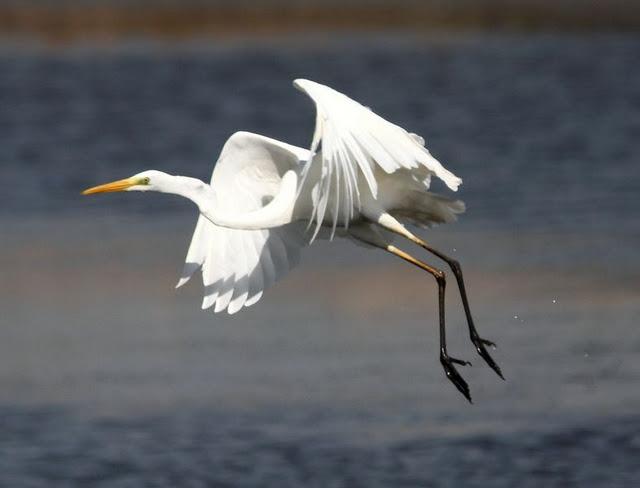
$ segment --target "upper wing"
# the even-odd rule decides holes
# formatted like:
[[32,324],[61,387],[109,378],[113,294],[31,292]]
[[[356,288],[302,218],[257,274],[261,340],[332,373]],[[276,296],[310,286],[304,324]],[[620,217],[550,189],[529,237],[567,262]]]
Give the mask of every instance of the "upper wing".
[[294,86],[304,92],[315,102],[317,111],[316,124],[309,158],[303,172],[303,181],[313,161],[313,156],[322,140],[322,150],[320,179],[315,185],[312,192],[314,207],[312,219],[316,221],[316,234],[322,224],[328,206],[332,207],[334,231],[340,216],[346,227],[353,214],[354,205],[359,205],[358,179],[364,177],[373,196],[377,197],[378,188],[374,173],[376,165],[389,174],[399,169],[418,169],[428,188],[432,173],[443,180],[448,187],[456,191],[462,180],[446,169],[426,150],[423,139],[387,121],[359,103],[329,87],[307,80],[299,79],[294,81]]
[[[198,220],[187,255],[184,270],[177,286],[185,284],[197,269],[202,268],[204,291],[203,308],[214,306],[215,313],[227,309],[230,314],[255,303],[261,298],[263,290],[289,271],[299,260],[300,249],[304,244],[299,228],[294,224],[276,228],[260,230],[237,230],[217,226],[201,215]],[[222,210],[226,208],[235,213],[255,211],[263,207],[278,191],[283,174],[295,167],[308,157],[308,151],[262,136],[245,132],[237,132],[228,139],[213,172],[211,184],[214,189],[217,206]]]

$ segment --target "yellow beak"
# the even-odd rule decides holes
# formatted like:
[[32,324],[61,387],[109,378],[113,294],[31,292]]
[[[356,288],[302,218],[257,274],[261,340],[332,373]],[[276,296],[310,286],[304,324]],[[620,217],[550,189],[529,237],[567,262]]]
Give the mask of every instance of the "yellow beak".
[[138,180],[134,178],[128,178],[120,180],[93,187],[87,189],[82,192],[83,195],[88,195],[97,193],[116,192],[120,191],[124,191],[130,187],[139,184]]

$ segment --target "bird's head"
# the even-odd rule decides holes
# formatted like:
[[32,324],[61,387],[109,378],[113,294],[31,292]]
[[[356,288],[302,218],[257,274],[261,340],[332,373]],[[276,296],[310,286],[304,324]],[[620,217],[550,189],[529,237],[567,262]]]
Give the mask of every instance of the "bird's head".
[[119,180],[89,188],[82,192],[83,196],[97,193],[101,193],[125,191],[162,191],[168,182],[172,179],[171,175],[155,170],[148,170],[124,179]]

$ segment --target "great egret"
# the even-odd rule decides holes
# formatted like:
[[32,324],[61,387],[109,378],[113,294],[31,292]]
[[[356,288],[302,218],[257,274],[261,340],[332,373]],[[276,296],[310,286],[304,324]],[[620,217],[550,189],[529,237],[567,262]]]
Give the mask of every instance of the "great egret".
[[446,262],[455,276],[462,300],[471,340],[479,354],[501,378],[502,372],[485,348],[495,344],[480,337],[473,323],[459,263],[436,249],[406,228],[405,223],[422,226],[453,221],[464,209],[463,202],[429,192],[431,177],[437,176],[452,190],[456,191],[462,180],[446,169],[427,150],[421,137],[387,121],[366,107],[329,87],[299,78],[293,85],[309,96],[316,105],[316,125],[310,151],[254,133],[237,132],[228,139],[215,166],[210,185],[193,178],[149,170],[125,179],[87,189],[84,194],[120,191],[155,191],[183,196],[198,205],[200,214],[187,255],[184,270],[177,287],[182,285],[201,267],[204,287],[203,308],[214,307],[215,313],[226,309],[231,314],[258,301],[266,288],[296,265],[301,248],[317,238],[347,237],[365,245],[380,248],[426,271],[436,279],[439,295],[440,360],[447,377],[470,402],[469,387],[453,364],[466,365],[471,363],[448,356],[445,331],[445,273],[393,245],[394,235],[405,238]]

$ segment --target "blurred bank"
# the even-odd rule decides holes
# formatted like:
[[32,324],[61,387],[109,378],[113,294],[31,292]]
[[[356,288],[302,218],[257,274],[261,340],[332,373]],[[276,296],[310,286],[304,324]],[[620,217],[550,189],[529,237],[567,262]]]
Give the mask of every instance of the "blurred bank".
[[604,3],[585,0],[450,0],[350,0],[346,1],[294,0],[208,0],[100,0],[68,1],[6,0],[0,5],[0,30],[5,36],[31,38],[56,42],[100,41],[107,42],[123,38],[148,38],[187,39],[197,37],[236,37],[336,32],[345,33],[381,31],[424,32],[452,30],[552,31],[636,31],[640,25],[640,3],[634,1],[610,0]]

